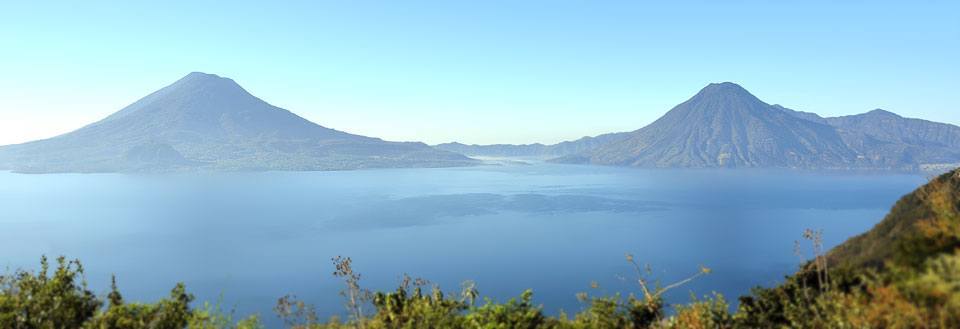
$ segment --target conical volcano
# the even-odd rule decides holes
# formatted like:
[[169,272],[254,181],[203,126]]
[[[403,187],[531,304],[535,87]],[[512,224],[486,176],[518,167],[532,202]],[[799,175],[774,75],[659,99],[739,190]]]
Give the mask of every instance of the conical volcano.
[[648,167],[771,167],[794,168],[846,167],[857,157],[844,143],[834,128],[826,124],[802,119],[785,111],[781,108],[765,103],[737,84],[725,82],[711,84],[705,87],[690,99],[678,105],[650,125],[630,133],[628,138],[577,155],[564,158],[560,161]]
[[209,74],[194,72],[122,109],[102,120],[77,130],[54,138],[0,148],[0,168],[25,172],[88,172],[202,170],[339,170],[365,168],[458,166],[472,164],[473,160],[454,153],[436,150],[422,143],[399,143],[351,134],[323,127],[283,109],[271,105],[252,95],[231,79]]

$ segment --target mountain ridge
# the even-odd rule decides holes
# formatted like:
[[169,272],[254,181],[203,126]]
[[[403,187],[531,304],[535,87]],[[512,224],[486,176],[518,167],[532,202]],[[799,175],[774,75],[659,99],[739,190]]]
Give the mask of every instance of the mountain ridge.
[[452,142],[434,145],[435,148],[471,156],[502,157],[528,157],[544,159],[544,160],[585,151],[591,148],[595,147],[624,138],[627,133],[622,132],[618,133],[610,133],[593,136],[585,136],[575,140],[561,142],[553,144],[532,143],[530,144],[493,144],[483,145]]
[[864,114],[833,118],[824,118],[814,113],[795,111],[779,105],[768,105],[735,83],[725,82],[709,84],[688,100],[676,106],[651,124],[629,133],[628,138],[578,153],[565,155],[550,161],[562,163],[578,163],[662,168],[667,167],[700,168],[733,167],[760,168],[901,170],[912,171],[935,167],[947,167],[960,161],[960,127],[916,119],[904,118],[891,112],[877,109]]
[[769,168],[885,170],[943,170],[960,164],[960,126],[904,117],[882,109],[841,117],[823,117],[815,113],[798,111],[776,104],[767,104],[741,86],[731,82],[710,83],[649,125],[630,132],[610,133],[553,144],[524,144],[468,145],[454,142],[430,146],[417,142],[390,142],[324,127],[257,98],[230,78],[194,71],[171,84],[153,92],[101,120],[53,138],[0,147],[0,169],[27,172],[88,172],[206,170],[339,170],[371,168],[460,166],[480,163],[466,156],[533,157],[553,162],[664,168]]

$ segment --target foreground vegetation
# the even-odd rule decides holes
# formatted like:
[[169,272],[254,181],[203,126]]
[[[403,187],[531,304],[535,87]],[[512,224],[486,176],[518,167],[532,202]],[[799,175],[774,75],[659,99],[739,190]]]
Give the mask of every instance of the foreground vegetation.
[[[348,318],[320,319],[312,306],[291,296],[280,298],[274,311],[287,328],[310,329],[333,328],[485,328],[899,328],[960,328],[960,172],[955,171],[937,178],[899,201],[888,216],[872,230],[826,253],[822,249],[820,231],[804,232],[811,259],[801,259],[801,268],[778,287],[754,289],[749,295],[741,297],[734,311],[723,296],[713,295],[679,305],[667,305],[661,295],[711,271],[704,267],[685,280],[663,285],[648,278],[650,271],[643,269],[629,254],[626,259],[636,268],[637,290],[634,294],[606,296],[578,295],[585,307],[578,313],[547,316],[534,301],[530,290],[503,304],[481,298],[474,284],[466,282],[457,293],[446,293],[422,279],[404,278],[397,289],[388,293],[364,290],[349,258],[334,257],[335,276],[343,279]],[[239,319],[211,304],[192,307],[193,298],[181,283],[175,286],[168,297],[151,304],[126,302],[114,283],[108,295],[100,298],[87,288],[81,263],[60,257],[53,270],[45,257],[38,272],[21,271],[0,278],[0,328],[22,329],[85,328],[227,328],[248,329],[265,327],[257,315]],[[805,256],[798,242],[797,256]]]

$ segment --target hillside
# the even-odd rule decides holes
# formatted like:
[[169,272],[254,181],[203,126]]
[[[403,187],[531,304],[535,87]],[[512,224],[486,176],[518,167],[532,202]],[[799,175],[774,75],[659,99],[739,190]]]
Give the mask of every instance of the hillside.
[[960,170],[955,170],[938,177],[899,200],[884,219],[868,232],[852,238],[830,251],[828,258],[831,264],[852,268],[879,267],[889,260],[901,265],[917,266],[930,257],[943,253],[951,253],[960,248]]
[[72,132],[45,140],[0,147],[0,169],[39,173],[48,172],[109,172],[203,170],[337,170],[369,168],[462,166],[473,164],[474,160],[458,154],[437,150],[422,143],[387,142],[379,139],[351,134],[320,126],[286,110],[271,105],[253,96],[232,80],[214,75],[194,72],[99,121]]
[[[802,265],[797,273],[787,277],[783,283],[771,288],[755,288],[750,295],[742,296],[735,318],[739,328],[960,328],[960,170],[955,170],[938,177],[899,200],[885,218],[868,232],[852,238],[824,254],[818,251],[819,233],[805,233],[804,238],[813,243],[813,260]],[[806,253],[798,245],[797,254],[803,258]]]

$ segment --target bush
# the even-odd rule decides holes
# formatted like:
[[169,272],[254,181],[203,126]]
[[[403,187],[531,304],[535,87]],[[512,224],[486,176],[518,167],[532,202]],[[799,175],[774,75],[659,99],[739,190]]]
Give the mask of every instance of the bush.
[[63,257],[57,258],[57,269],[50,276],[48,259],[44,256],[41,260],[41,270],[36,274],[20,271],[9,277],[0,277],[2,288],[0,295],[0,328],[22,329],[45,328],[79,328],[93,316],[102,303],[87,287],[83,279],[83,268],[79,261],[68,261]]
[[532,290],[526,290],[521,295],[519,299],[510,299],[506,304],[497,304],[488,299],[484,305],[471,310],[471,312],[465,317],[469,328],[496,329],[529,329],[542,328],[547,326],[547,319],[542,313],[541,308],[533,305],[532,300],[533,293]]

